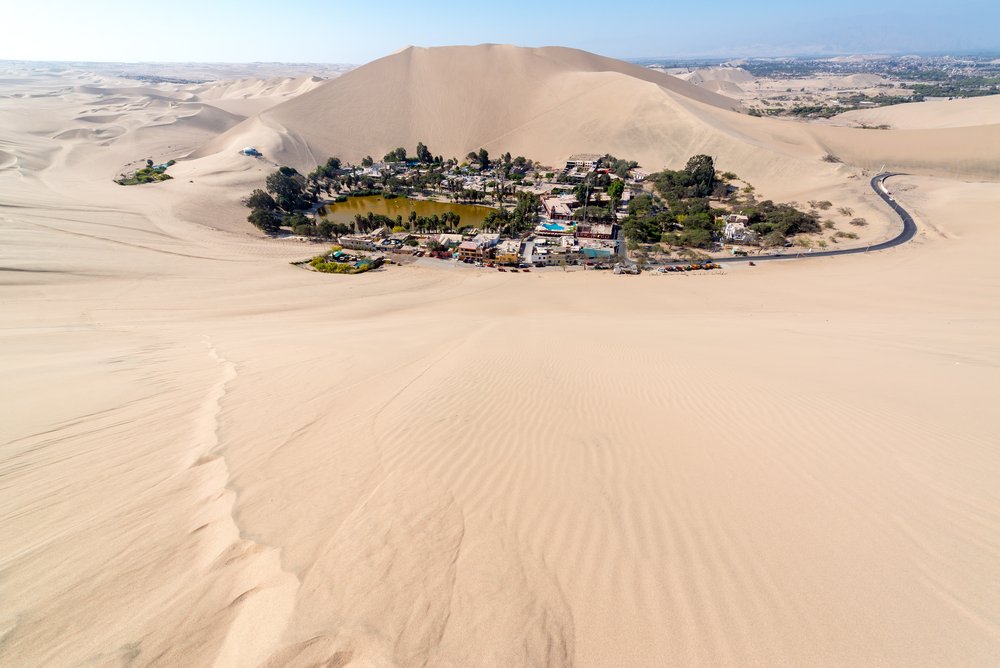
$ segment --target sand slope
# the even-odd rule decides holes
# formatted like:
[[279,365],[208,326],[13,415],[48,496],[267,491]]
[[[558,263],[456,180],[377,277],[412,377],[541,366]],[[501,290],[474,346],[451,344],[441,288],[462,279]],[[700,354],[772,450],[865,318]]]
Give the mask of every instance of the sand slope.
[[[0,100],[2,140],[13,165],[0,170],[0,296],[0,399],[0,665],[439,666],[845,666],[993,666],[1000,651],[1000,499],[994,399],[1000,389],[1000,269],[995,261],[1000,185],[903,176],[890,185],[921,226],[916,241],[882,254],[735,266],[707,275],[615,277],[603,272],[510,274],[416,267],[354,277],[313,274],[287,264],[315,250],[301,243],[260,240],[243,227],[218,229],[248,185],[263,178],[255,162],[225,152],[179,163],[173,182],[120,189],[103,173],[133,156],[190,144],[204,135],[190,124],[156,122],[161,109],[96,109],[94,93],[65,91],[65,80],[36,76]],[[787,148],[777,132],[769,144],[740,152],[748,168]],[[118,140],[54,134],[97,125],[122,127]],[[119,115],[102,123],[76,120],[83,115]],[[589,128],[582,110],[567,118]],[[635,113],[655,114],[640,97]]]
[[[201,147],[192,157],[208,157],[254,144],[276,162],[307,169],[333,155],[356,162],[369,153],[377,158],[399,145],[412,150],[422,140],[437,154],[460,158],[482,146],[496,154],[507,151],[557,166],[574,152],[611,153],[637,160],[647,169],[682,166],[693,153],[710,153],[726,170],[754,174],[763,190],[785,181],[790,172],[829,186],[835,167],[819,161],[828,151],[864,170],[882,166],[931,174],[954,173],[957,163],[961,174],[1000,179],[998,152],[982,150],[1000,143],[1000,127],[980,128],[974,135],[931,128],[912,135],[893,133],[874,137],[859,129],[822,127],[783,119],[749,117],[740,113],[737,101],[663,73],[572,49],[552,47],[533,49],[501,45],[483,45],[474,47],[408,48],[369,64],[256,115]],[[937,148],[948,145],[947,155]]]
[[1000,124],[1000,96],[986,96],[986,97],[946,100],[928,100],[924,102],[903,104],[864,110],[846,112],[831,119],[835,123],[865,123],[869,125],[888,125],[895,129],[920,129],[949,128]]

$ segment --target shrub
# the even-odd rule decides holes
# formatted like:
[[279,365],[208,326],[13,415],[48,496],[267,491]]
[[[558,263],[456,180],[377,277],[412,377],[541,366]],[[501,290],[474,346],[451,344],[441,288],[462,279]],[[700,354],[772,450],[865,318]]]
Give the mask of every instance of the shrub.
[[850,221],[850,224],[855,226],[862,227],[866,226],[868,224],[865,218],[855,218]]

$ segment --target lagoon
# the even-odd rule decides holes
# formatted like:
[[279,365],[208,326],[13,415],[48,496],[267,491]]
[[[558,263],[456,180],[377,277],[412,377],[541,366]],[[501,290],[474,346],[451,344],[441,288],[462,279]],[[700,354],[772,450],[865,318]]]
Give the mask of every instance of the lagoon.
[[447,211],[460,215],[460,224],[480,227],[488,213],[495,210],[489,207],[474,205],[410,199],[405,197],[386,199],[381,196],[362,196],[360,197],[350,197],[344,202],[326,204],[326,213],[322,218],[336,223],[353,224],[356,214],[366,216],[369,212],[394,218],[401,216],[405,222],[412,210],[420,217],[440,216]]

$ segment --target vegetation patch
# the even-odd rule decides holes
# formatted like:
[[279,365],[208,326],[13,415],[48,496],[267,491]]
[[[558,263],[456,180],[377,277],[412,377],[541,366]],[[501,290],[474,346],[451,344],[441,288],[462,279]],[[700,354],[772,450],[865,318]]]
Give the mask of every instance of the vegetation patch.
[[335,246],[329,255],[314,257],[308,264],[315,270],[323,273],[346,274],[357,274],[364,273],[382,266],[383,262],[382,258],[372,258],[364,257],[354,261],[340,261],[335,257],[340,250],[340,246]]
[[154,165],[152,160],[146,160],[146,167],[141,168],[130,174],[122,174],[119,179],[114,180],[120,185],[135,185],[163,181],[172,179],[172,177],[166,173],[167,168],[175,164],[176,160],[170,160],[166,163],[158,165]]
[[[749,185],[738,198],[728,179],[720,179],[715,170],[713,159],[705,154],[691,157],[683,170],[663,170],[650,176],[655,193],[640,193],[631,199],[623,227],[630,249],[642,244],[662,243],[674,247],[710,249],[722,238],[724,224],[717,213],[734,213],[746,217],[746,226],[756,234],[763,246],[779,246],[787,243],[789,237],[801,234],[814,234],[823,231],[817,213],[800,211],[790,204],[775,203],[770,200],[757,201]],[[833,206],[829,201],[811,203],[815,208],[826,210]],[[711,199],[719,203],[713,208],[710,203]],[[725,209],[717,208],[725,202]]]

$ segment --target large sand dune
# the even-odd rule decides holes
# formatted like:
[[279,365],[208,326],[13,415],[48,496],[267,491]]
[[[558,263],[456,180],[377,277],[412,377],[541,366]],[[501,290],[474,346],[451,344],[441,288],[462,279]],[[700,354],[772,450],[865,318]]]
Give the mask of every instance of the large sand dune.
[[[462,108],[451,138],[431,110],[412,122],[382,115],[342,136],[301,134],[290,125],[336,119],[321,100],[345,104],[331,82],[240,123],[205,156],[177,163],[173,182],[123,189],[109,180],[129,160],[204,146],[227,113],[187,86],[138,88],[78,73],[28,73],[0,86],[0,401],[0,666],[269,666],[994,666],[1000,653],[1000,461],[995,414],[1000,356],[999,184],[919,176],[896,177],[890,185],[921,228],[914,242],[881,254],[736,266],[702,275],[617,277],[602,272],[509,274],[409,266],[357,277],[314,274],[288,265],[316,247],[258,238],[247,229],[237,199],[264,180],[263,166],[226,148],[295,119],[274,137],[283,156],[376,149],[370,142],[422,138],[439,152],[480,143],[475,131],[513,129],[489,145],[535,155],[606,137],[662,155],[719,145],[747,179],[808,198],[858,197],[870,219],[891,217],[850,166],[821,163],[817,156],[846,137],[903,137],[917,151],[939,148],[938,166],[967,159],[928,135],[830,128],[814,135],[792,123],[764,123],[686,96],[687,87],[605,67],[553,76],[537,75],[558,101],[601,81],[602,87],[561,108],[562,125],[519,116],[504,126],[496,109]],[[416,65],[432,109],[477,99],[462,84],[449,88]],[[360,94],[371,90],[362,70],[342,78]],[[584,57],[540,49],[538,61]],[[501,72],[522,62],[500,47]],[[609,101],[626,116],[597,113]],[[403,110],[418,110],[418,100],[400,97]],[[432,57],[411,49],[407,63]]]
[[753,174],[759,187],[778,196],[795,197],[799,191],[784,187],[793,173],[812,187],[827,187],[842,179],[835,166],[820,161],[828,152],[864,170],[888,167],[933,175],[954,174],[1000,179],[1000,126],[981,126],[973,133],[937,128],[872,136],[867,130],[823,126],[743,115],[734,100],[657,71],[567,48],[529,49],[503,45],[484,45],[475,47],[408,48],[357,69],[254,116],[198,149],[191,157],[208,157],[254,144],[276,162],[309,169],[333,154],[355,163],[368,153],[377,158],[397,145],[411,149],[421,140],[437,154],[459,158],[483,146],[495,154],[508,151],[556,166],[576,152],[610,153],[637,160],[646,168],[679,167],[696,152],[713,155],[724,169]]

